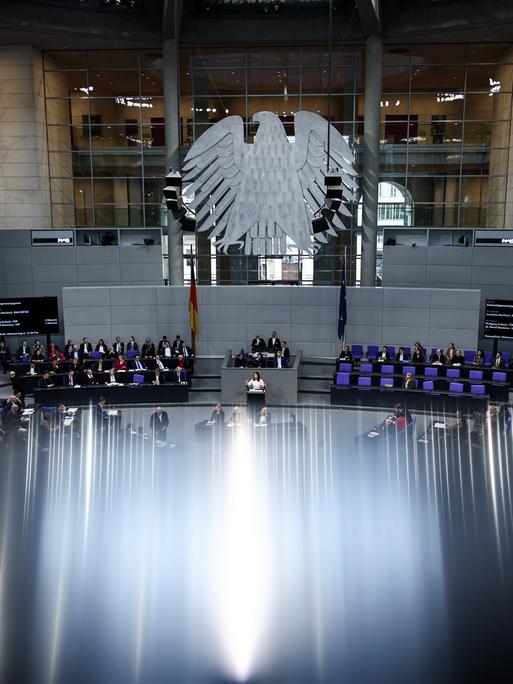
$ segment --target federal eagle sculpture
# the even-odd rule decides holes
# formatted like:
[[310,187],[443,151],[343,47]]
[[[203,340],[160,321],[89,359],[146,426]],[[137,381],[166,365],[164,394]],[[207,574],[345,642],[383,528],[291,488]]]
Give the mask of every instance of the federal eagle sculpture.
[[287,237],[300,249],[313,253],[332,235],[345,227],[342,217],[351,215],[344,203],[354,201],[357,186],[354,168],[354,152],[341,134],[330,124],[329,145],[329,166],[342,176],[343,200],[336,212],[322,212],[328,223],[327,231],[313,234],[312,219],[320,214],[326,199],[325,177],[328,157],[328,122],[315,113],[299,112],[294,115],[295,141],[289,142],[282,123],[275,113],[264,111],[253,115],[253,121],[259,124],[253,144],[244,143],[244,122],[240,116],[230,116],[216,123],[200,136],[187,154],[184,164],[184,194],[194,198],[186,205],[196,213],[197,230],[210,231],[209,238],[215,238],[218,250],[227,251],[230,246],[238,246],[246,255],[287,254]]

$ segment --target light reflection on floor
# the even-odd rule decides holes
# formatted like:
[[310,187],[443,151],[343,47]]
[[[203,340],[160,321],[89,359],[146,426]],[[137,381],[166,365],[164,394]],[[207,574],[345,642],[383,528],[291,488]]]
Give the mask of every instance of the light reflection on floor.
[[[418,446],[365,453],[355,446],[354,437],[380,422],[386,414],[378,412],[302,409],[273,411],[273,424],[288,423],[285,428],[235,428],[220,437],[193,429],[208,413],[207,408],[170,409],[172,448],[154,448],[150,440],[104,435],[100,447],[87,414],[82,415],[82,438],[52,442],[49,453],[30,448],[28,457],[6,458],[2,464],[0,515],[0,681],[111,684],[177,682],[181,684],[226,681],[291,682],[412,682],[455,681],[454,627],[454,574],[464,579],[467,563],[477,561],[484,550],[498,558],[482,571],[485,578],[501,574],[507,591],[509,567],[499,557],[511,549],[510,471],[500,465],[501,490],[483,477],[484,490],[476,492],[472,512],[467,487],[447,463]],[[500,544],[481,537],[489,522],[469,530],[468,521],[500,509],[505,515],[500,527]],[[148,411],[124,411],[123,424],[147,425]]]

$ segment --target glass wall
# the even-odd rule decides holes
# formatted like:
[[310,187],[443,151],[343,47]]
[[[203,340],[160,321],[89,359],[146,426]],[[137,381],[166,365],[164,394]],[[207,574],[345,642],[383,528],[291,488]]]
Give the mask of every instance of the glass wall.
[[165,140],[162,59],[160,51],[121,51],[47,52],[44,57],[47,128],[53,216],[54,226],[96,227],[100,228],[161,226],[160,206],[165,169]]
[[[513,48],[506,44],[385,46],[381,108],[380,181],[390,192],[380,194],[379,226],[505,227],[513,222],[513,203],[507,193],[510,158],[513,69]],[[49,52],[45,53],[45,82],[53,219],[54,227],[88,227],[161,226],[166,213],[161,211],[163,179],[166,170],[162,56],[158,50]],[[207,128],[230,114],[243,117],[247,143],[254,140],[253,114],[264,109],[277,113],[292,139],[294,113],[301,110],[312,111],[330,119],[339,131],[355,140],[357,171],[361,173],[363,137],[365,47],[359,46],[334,47],[331,74],[333,97],[328,97],[328,50],[317,47],[284,47],[264,49],[182,49],[180,65],[180,121],[182,158],[193,143]],[[252,258],[235,254],[213,257],[211,242],[201,233],[194,241],[199,280],[206,283],[287,282],[322,284],[338,283],[345,256],[348,282],[359,282],[359,219],[357,202],[347,225],[351,230],[325,243],[314,258],[290,247],[287,257]],[[193,247],[188,239],[186,253]]]

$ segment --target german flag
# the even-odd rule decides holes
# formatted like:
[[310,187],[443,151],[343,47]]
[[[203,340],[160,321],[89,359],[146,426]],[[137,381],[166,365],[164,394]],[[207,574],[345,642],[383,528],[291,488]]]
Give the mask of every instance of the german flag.
[[195,335],[199,335],[199,320],[197,298],[196,281],[195,283],[194,263],[191,259],[191,277],[189,297],[189,321],[190,329]]

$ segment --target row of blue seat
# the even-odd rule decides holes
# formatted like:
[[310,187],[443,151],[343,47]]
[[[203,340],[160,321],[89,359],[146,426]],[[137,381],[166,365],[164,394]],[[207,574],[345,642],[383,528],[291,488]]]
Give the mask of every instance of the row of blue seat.
[[[337,372],[336,384],[340,386],[348,386],[351,384],[350,373],[346,372]],[[358,387],[363,388],[370,388],[372,385],[372,378],[368,375],[359,375],[357,382]],[[470,393],[482,395],[486,394],[486,389],[485,385],[474,383],[470,385]],[[449,384],[449,392],[458,393],[463,393],[464,389],[464,384],[460,382],[452,381]],[[421,389],[425,391],[434,391],[434,380],[423,380]],[[391,386],[391,378],[380,377],[380,387],[386,388]],[[415,387],[419,388],[419,381],[415,380]]]
[[[363,351],[363,345],[354,344],[356,345],[351,345],[351,351],[354,360],[359,360],[363,358],[374,360],[378,357],[380,350],[379,345],[368,345],[365,357]],[[476,355],[477,350],[470,350],[466,349],[463,353],[465,364],[471,365]],[[493,361],[493,351],[485,351],[485,361],[484,365],[491,366]],[[505,364],[508,365],[510,361],[510,352],[502,352],[502,356]],[[399,347],[388,345],[386,346],[391,356],[395,356],[396,351]],[[407,346],[403,346],[405,352],[410,355],[411,353],[411,347]],[[432,347],[431,352],[431,356],[436,352],[437,348]]]
[[[439,371],[438,366],[426,366],[420,375],[432,377],[438,377]],[[445,368],[445,377],[456,379],[460,378],[461,372],[460,368],[455,367]],[[497,382],[507,382],[507,373],[503,371],[492,371],[492,381]],[[374,371],[372,364],[361,363],[358,369],[361,374],[370,374]],[[395,370],[393,365],[389,364],[383,364],[380,368],[381,374],[386,375],[393,375]],[[469,373],[469,380],[483,380],[483,371],[471,369]],[[339,371],[348,373],[353,371],[353,367],[351,363],[342,361],[339,365]],[[403,376],[410,372],[416,376],[417,370],[416,366],[405,365],[401,367]]]

